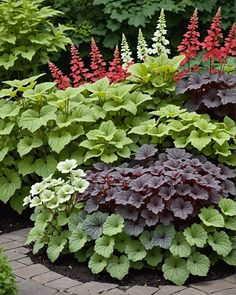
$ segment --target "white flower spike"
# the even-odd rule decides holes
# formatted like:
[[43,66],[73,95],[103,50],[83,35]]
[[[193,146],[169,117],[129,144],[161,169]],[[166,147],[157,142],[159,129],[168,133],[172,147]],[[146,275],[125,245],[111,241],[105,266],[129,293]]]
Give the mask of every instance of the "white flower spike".
[[142,61],[145,60],[149,53],[149,51],[147,43],[144,37],[141,29],[139,29],[138,37],[137,54],[138,59]]
[[121,52],[121,58],[123,62],[123,67],[126,68],[128,64],[132,63],[133,62],[132,53],[127,42],[126,36],[123,33],[122,35]]

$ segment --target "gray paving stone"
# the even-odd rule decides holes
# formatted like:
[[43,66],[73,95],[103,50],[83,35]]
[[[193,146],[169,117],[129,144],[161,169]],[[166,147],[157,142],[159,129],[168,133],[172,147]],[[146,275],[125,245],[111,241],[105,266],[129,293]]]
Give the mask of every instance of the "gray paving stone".
[[7,238],[2,235],[0,237],[0,244],[6,243],[11,241],[11,240]]
[[27,257],[20,259],[17,261],[26,265],[32,265],[33,263],[33,262],[30,257]]
[[19,283],[18,284],[19,295],[52,295],[56,294],[56,290],[42,285],[34,281],[30,280],[25,280]]
[[232,288],[234,289],[228,289],[221,291],[212,293],[212,295],[235,295],[236,293],[236,288]]
[[12,234],[21,236],[26,237],[27,237],[28,234],[31,228],[25,228],[23,229],[22,229],[12,232]]
[[116,288],[119,285],[114,284],[102,283],[93,281],[91,282],[90,282],[71,288],[68,289],[67,292],[71,292],[72,294],[81,295],[96,295],[101,293],[105,294],[107,294],[103,292]]
[[4,253],[8,258],[9,261],[17,260],[23,258],[24,258],[27,256],[22,253],[16,252],[14,248],[13,250],[9,250],[4,252]]
[[18,247],[20,248],[16,248],[15,251],[19,253],[26,254],[30,252],[30,249],[25,247]]
[[44,273],[49,272],[49,269],[48,269],[44,266],[40,264],[36,264],[32,265],[26,266],[20,269],[15,270],[15,274],[20,277],[25,279],[29,279],[30,278]]
[[126,294],[125,291],[115,288],[116,289],[114,289],[100,293],[100,294],[105,295],[125,295]]
[[59,274],[51,271],[48,272],[31,278],[33,279],[31,280],[34,280],[42,284],[45,284],[52,281],[56,280],[63,277]]
[[9,250],[21,247],[25,244],[24,243],[20,241],[19,242],[17,241],[9,241],[11,242],[3,243],[2,246],[5,251],[8,250]]
[[187,288],[177,293],[175,293],[173,294],[180,295],[206,295],[206,293],[198,290],[196,289],[191,288]]
[[231,283],[236,284],[236,273],[232,275],[225,278],[223,279]]
[[17,261],[11,261],[11,263],[10,264],[13,270],[19,269],[25,267],[25,265]]
[[137,286],[134,286],[128,289],[125,293],[125,294],[130,295],[151,295],[158,291],[158,288],[151,287],[139,286],[135,285]]
[[12,240],[17,241],[21,241],[25,243],[26,239],[26,237],[14,234],[14,231],[13,233],[9,233],[2,235],[2,237]]
[[221,280],[217,280],[204,282],[194,283],[196,284],[191,284],[190,286],[199,290],[207,293],[211,293],[228,289],[230,289],[234,288],[234,285],[231,283],[222,279]]
[[51,287],[60,291],[65,291],[65,290],[78,285],[82,284],[81,282],[74,280],[71,279],[66,277],[62,277],[62,278],[57,279],[53,281],[46,283],[45,286],[47,286]]
[[[167,285],[165,286],[160,286],[160,289],[155,293],[153,294],[156,295],[170,295],[181,291],[187,288],[188,287],[182,286]],[[190,293],[189,295],[191,295]]]
[[15,276],[17,284],[18,283],[23,281],[25,280],[17,276]]

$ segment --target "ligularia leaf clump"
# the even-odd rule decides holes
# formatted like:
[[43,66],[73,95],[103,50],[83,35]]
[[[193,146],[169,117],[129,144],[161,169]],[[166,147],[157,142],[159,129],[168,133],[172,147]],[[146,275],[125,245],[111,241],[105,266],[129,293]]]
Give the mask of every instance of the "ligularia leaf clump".
[[152,47],[149,51],[149,54],[157,55],[161,55],[163,53],[169,54],[170,52],[170,50],[166,47],[169,43],[169,42],[166,38],[166,32],[167,34],[166,26],[166,22],[165,17],[164,10],[162,9],[158,20],[156,30],[152,39],[153,41]]

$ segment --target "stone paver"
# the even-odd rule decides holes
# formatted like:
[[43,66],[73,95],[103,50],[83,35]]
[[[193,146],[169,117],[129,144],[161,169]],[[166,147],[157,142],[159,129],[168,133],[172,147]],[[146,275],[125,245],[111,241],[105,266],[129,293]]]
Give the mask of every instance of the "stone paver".
[[49,282],[54,281],[58,279],[62,278],[62,275],[59,274],[51,271],[48,272],[34,277],[31,279],[34,280],[42,284],[45,284]]
[[32,265],[26,266],[25,267],[15,270],[15,274],[20,277],[26,279],[32,278],[33,277],[44,273],[49,272],[49,269],[44,266],[40,264],[36,264]]
[[12,261],[11,264],[13,270],[19,269],[25,267],[25,264],[23,264],[17,261]]
[[19,259],[18,262],[23,263],[25,265],[32,265],[33,263],[30,257],[24,257],[26,258]]
[[51,287],[60,291],[65,291],[65,290],[70,288],[82,284],[79,281],[73,280],[69,278],[65,277],[64,277],[57,279],[47,283],[44,285]]
[[212,293],[212,295],[235,295],[236,293],[236,288],[232,288],[234,289],[227,289],[225,290]]
[[93,281],[92,282],[84,283],[65,277],[52,271],[40,264],[33,264],[32,260],[26,255],[30,250],[24,246],[27,235],[30,229],[29,228],[10,233],[0,235],[0,242],[3,246],[16,276],[17,285],[19,290],[19,295],[101,295],[170,295],[174,294],[179,295],[205,295],[209,294],[214,295],[231,295],[236,294],[236,274],[232,275],[220,280],[196,283],[190,285],[181,287],[172,285],[161,286],[159,288],[140,286],[119,286],[115,284],[102,283]]
[[9,250],[21,247],[25,244],[23,242],[13,241],[9,241],[11,242],[3,243],[2,246],[4,250]]
[[234,284],[231,283],[225,280],[221,279],[222,280],[217,280],[211,281],[201,282],[190,285],[192,287],[209,294],[215,292],[224,290],[229,289],[231,289],[235,287]]
[[113,289],[119,285],[104,283],[102,283],[93,281],[91,282],[90,282],[68,289],[67,292],[70,292],[77,295],[95,295],[109,290]]
[[224,280],[225,280],[231,283],[236,284],[236,273],[232,275],[225,278]]
[[56,294],[57,291],[55,289],[49,288],[45,286],[41,285],[41,284],[31,280],[25,280],[21,282],[18,285],[19,294],[17,295],[52,295]]
[[[166,285],[165,286],[161,286],[159,290],[155,293],[153,294],[156,295],[170,295],[181,291],[187,288],[188,287],[182,286]],[[191,295],[190,293],[189,295]]]
[[191,288],[187,288],[177,293],[173,293],[175,294],[182,295],[204,295],[207,293],[198,290],[196,289]]
[[128,289],[125,293],[125,294],[130,295],[150,295],[154,294],[157,290],[157,288],[152,287],[136,286],[138,285],[134,286]]

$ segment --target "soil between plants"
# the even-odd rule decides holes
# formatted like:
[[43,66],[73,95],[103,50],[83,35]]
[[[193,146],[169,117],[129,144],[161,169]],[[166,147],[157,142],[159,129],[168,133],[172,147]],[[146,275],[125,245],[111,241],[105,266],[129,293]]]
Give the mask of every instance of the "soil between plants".
[[[161,270],[145,268],[141,270],[130,269],[129,274],[121,281],[111,278],[105,271],[97,275],[92,273],[88,266],[88,262],[82,263],[77,262],[73,256],[74,255],[65,255],[61,257],[53,263],[49,261],[45,252],[41,251],[38,255],[33,255],[32,252],[28,254],[34,263],[39,263],[44,265],[51,270],[62,275],[81,282],[84,283],[92,281],[96,281],[101,282],[118,284],[120,289],[124,288],[124,286],[132,286],[137,285],[157,287],[161,285],[172,285],[174,284],[164,279],[163,275]],[[210,268],[208,275],[205,277],[190,276],[185,285],[198,282],[215,280],[224,278],[235,273],[235,268],[229,266],[223,262],[217,262],[214,266]]]
[[31,210],[27,209],[20,215],[15,211],[7,204],[4,204],[0,202],[0,234],[7,233],[32,226],[34,225],[30,219],[30,216],[32,212]]

